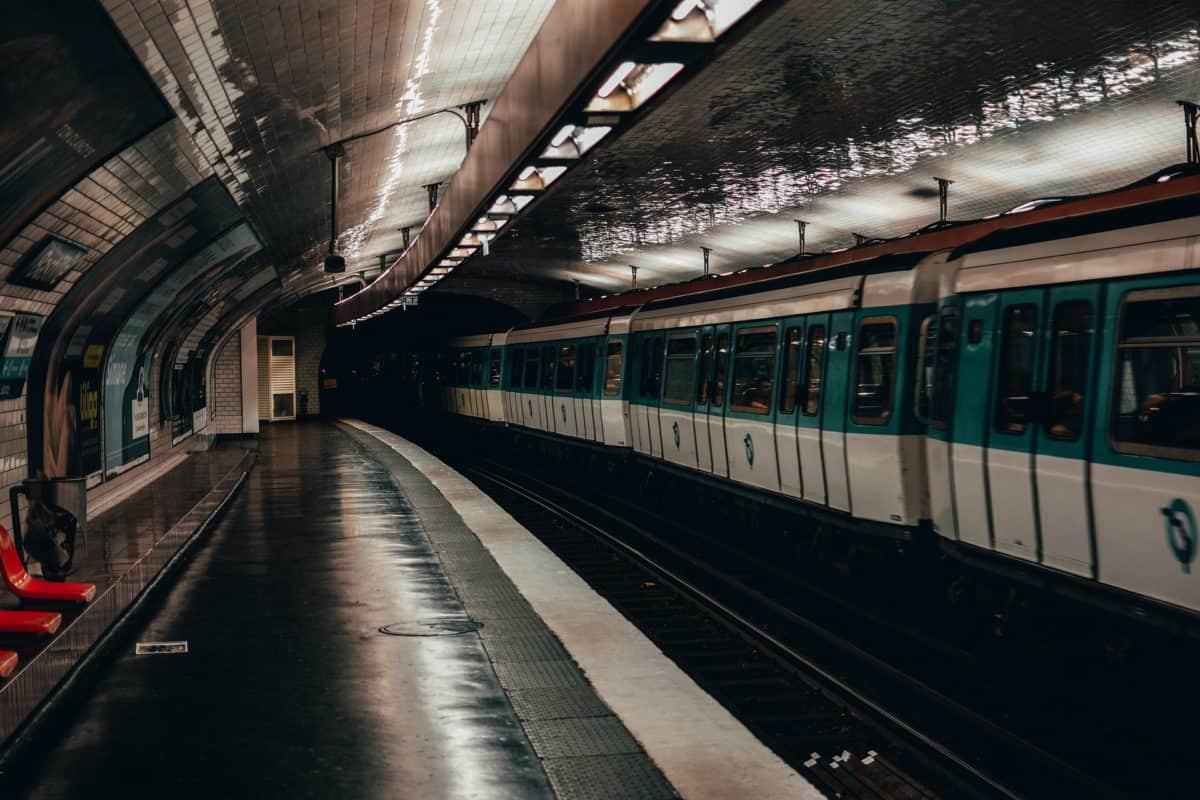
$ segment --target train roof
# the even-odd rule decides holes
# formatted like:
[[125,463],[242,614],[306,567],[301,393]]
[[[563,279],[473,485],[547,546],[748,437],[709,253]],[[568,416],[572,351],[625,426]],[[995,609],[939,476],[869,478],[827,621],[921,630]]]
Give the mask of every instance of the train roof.
[[996,230],[956,249],[950,258],[959,258],[972,254],[1111,231],[1200,215],[1200,194],[1172,198],[1130,207],[1121,207],[1079,216],[1070,216],[1021,227]]
[[749,294],[788,288],[851,276],[868,275],[910,269],[930,254],[924,251],[889,254],[852,262],[817,272],[811,271],[772,276],[768,274],[757,281],[719,288],[703,292],[693,293],[651,302],[643,305],[643,311],[658,310],[739,297]]

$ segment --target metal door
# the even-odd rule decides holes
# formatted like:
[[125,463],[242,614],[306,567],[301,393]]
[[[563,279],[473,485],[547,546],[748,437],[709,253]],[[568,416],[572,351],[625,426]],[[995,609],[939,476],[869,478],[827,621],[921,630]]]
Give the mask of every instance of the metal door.
[[986,449],[987,475],[995,550],[1037,562],[1040,552],[1038,500],[1033,474],[1033,462],[1039,408],[1045,397],[1037,390],[1042,367],[1043,333],[1045,324],[1043,303],[1045,291],[1038,289],[1001,293],[992,411]]

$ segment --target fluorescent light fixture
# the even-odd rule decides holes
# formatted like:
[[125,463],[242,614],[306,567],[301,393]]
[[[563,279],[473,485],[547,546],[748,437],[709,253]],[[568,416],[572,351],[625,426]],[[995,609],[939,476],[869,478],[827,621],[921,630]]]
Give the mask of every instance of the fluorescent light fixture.
[[518,180],[524,181],[528,179],[535,174],[537,170],[535,166],[531,165],[526,167],[519,173]]
[[552,140],[551,145],[542,153],[541,158],[570,159],[580,158],[612,131],[612,126],[570,126],[570,133],[559,141]]
[[626,61],[621,63],[601,86],[597,93],[599,97],[606,98],[621,85],[624,80],[632,73],[637,66],[635,62]]
[[681,0],[655,34],[650,37],[650,41],[701,42],[712,42],[722,35],[759,4],[762,0]]
[[561,145],[569,138],[570,138],[576,129],[574,125],[564,125],[551,140],[550,145],[553,149]]
[[635,65],[625,76],[623,81],[612,88],[608,94],[598,93],[584,110],[588,112],[623,111],[633,111],[649,100],[683,69],[683,64],[668,62],[663,63]]
[[531,167],[526,169],[531,171],[524,178],[520,178],[511,186],[510,191],[541,191],[545,189],[566,171],[566,166],[547,166],[543,167]]

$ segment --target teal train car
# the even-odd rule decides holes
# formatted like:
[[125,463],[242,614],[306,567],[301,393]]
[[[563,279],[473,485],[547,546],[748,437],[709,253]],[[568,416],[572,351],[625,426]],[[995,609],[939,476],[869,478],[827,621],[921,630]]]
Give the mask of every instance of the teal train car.
[[1197,510],[1200,506],[1200,177],[1187,170],[1169,170],[1129,188],[1091,197],[1036,204],[981,221],[945,226],[889,242],[727,277],[608,299],[569,318],[450,343],[451,378],[446,407],[457,413],[635,454],[642,460],[812,508],[848,529],[910,537],[926,531],[957,557],[1105,596],[1121,605],[1191,615],[1200,610]]

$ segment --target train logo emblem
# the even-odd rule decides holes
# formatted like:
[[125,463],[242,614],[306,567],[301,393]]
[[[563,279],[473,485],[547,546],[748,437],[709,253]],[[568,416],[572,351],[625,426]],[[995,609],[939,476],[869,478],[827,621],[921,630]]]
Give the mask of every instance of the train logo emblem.
[[560,407],[562,420],[565,424],[566,418],[565,405],[561,405]]
[[744,443],[747,461],[752,469],[754,462],[754,446],[751,434],[747,433],[744,439]]
[[1181,498],[1175,498],[1168,507],[1160,509],[1164,517],[1167,542],[1174,556],[1180,563],[1182,570],[1185,574],[1190,573],[1190,564],[1195,558],[1197,550],[1197,524],[1195,516],[1189,504]]
[[677,449],[680,447],[681,441],[679,426],[676,420],[672,425],[674,442]]

